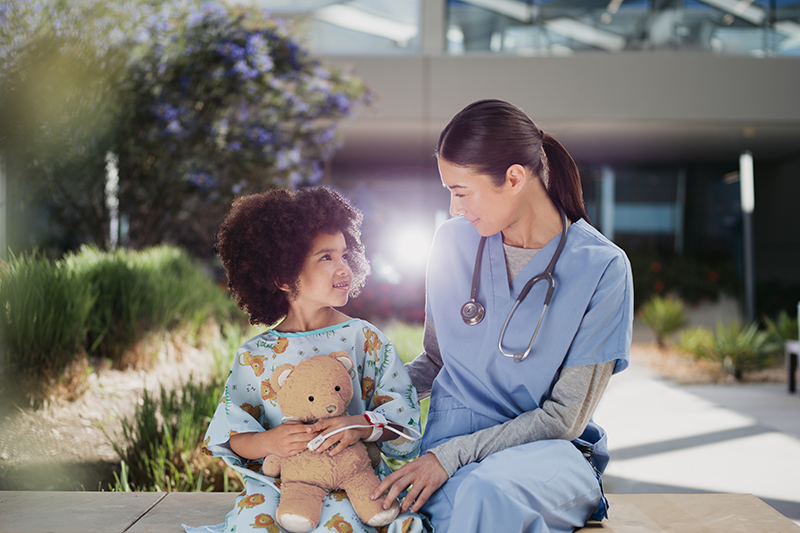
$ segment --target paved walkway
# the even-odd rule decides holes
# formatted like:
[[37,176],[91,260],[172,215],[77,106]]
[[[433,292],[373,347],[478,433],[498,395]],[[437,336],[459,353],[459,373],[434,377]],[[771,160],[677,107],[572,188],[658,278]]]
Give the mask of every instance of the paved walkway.
[[749,493],[757,496],[800,525],[800,394],[789,395],[785,384],[679,385],[662,378],[645,366],[636,363],[634,344],[633,361],[627,370],[613,378],[593,418],[608,431],[611,461],[604,477],[607,493]]

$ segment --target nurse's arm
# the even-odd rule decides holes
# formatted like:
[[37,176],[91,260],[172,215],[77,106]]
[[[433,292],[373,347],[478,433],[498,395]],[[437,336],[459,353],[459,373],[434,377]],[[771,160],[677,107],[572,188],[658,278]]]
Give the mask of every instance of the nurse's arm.
[[433,322],[426,316],[423,335],[423,352],[411,362],[405,365],[407,371],[412,382],[417,390],[418,396],[420,400],[430,396],[433,382],[443,365]]
[[472,462],[479,461],[494,453],[510,447],[540,440],[556,439],[573,440],[582,434],[591,418],[614,370],[615,361],[593,365],[565,367],[554,387],[550,398],[539,408],[523,413],[509,421],[474,433],[454,438],[430,451],[435,454],[448,476],[452,476],[458,469]]

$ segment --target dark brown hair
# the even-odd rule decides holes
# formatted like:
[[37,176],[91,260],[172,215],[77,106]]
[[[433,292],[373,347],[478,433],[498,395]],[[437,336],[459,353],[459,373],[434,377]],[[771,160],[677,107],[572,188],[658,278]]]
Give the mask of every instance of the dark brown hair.
[[440,135],[436,152],[436,156],[458,166],[471,168],[482,174],[489,175],[496,187],[505,182],[507,169],[514,164],[522,165],[541,178],[551,199],[563,207],[569,219],[574,222],[582,218],[589,221],[585,209],[579,171],[576,164],[569,153],[552,135],[542,132],[521,109],[503,100],[490,99],[474,102],[455,115]]
[[[370,269],[360,237],[363,214],[343,196],[328,187],[315,187],[294,192],[282,189],[237,198],[219,229],[215,248],[227,273],[228,285],[238,305],[248,313],[252,324],[273,325],[288,312],[290,298],[297,294],[299,277],[304,263],[310,253],[313,239],[320,233],[334,234],[342,231],[348,250],[348,264],[353,274],[350,295],[357,296],[364,285]],[[278,285],[290,287],[289,293],[279,289]]]

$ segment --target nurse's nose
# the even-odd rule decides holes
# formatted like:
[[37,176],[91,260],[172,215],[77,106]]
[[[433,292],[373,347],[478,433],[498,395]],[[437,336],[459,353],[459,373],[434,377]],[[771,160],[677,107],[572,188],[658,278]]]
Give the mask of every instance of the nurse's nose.
[[461,207],[459,202],[457,198],[453,196],[450,203],[450,215],[455,217],[463,215],[464,211]]

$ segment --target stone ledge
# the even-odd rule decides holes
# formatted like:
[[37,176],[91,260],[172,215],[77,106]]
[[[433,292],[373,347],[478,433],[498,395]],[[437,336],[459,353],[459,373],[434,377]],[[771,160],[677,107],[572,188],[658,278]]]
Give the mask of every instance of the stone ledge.
[[[183,533],[182,522],[194,526],[221,523],[232,508],[236,493],[149,493],[0,491],[0,533]],[[579,533],[607,532],[616,533],[681,533],[685,532],[722,533],[800,533],[800,527],[751,494],[609,494],[611,509],[609,521],[588,523]]]

